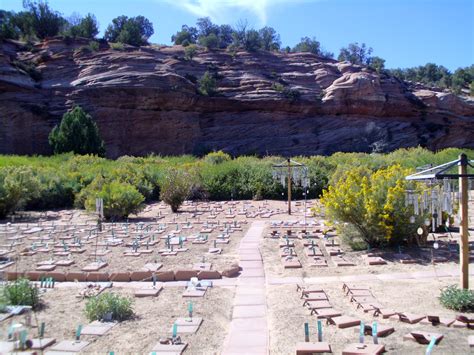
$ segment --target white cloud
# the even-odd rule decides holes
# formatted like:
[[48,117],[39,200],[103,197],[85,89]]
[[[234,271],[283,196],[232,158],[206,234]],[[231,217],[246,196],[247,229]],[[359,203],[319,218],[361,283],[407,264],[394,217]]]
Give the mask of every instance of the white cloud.
[[296,4],[296,3],[309,0],[165,0],[170,4],[181,8],[197,16],[202,17],[208,16],[214,21],[220,23],[228,21],[230,19],[238,20],[235,15],[241,12],[246,12],[251,13],[256,16],[262,26],[267,23],[267,12],[270,7],[283,4]]

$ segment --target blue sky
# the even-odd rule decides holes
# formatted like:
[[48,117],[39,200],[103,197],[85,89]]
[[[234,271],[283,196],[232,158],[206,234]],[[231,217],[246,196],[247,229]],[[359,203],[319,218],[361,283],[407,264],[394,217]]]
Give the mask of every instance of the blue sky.
[[[451,70],[474,63],[474,0],[468,0],[129,0],[49,0],[50,6],[67,17],[74,12],[84,15],[90,12],[95,14],[100,24],[102,33],[113,18],[123,14],[129,16],[143,15],[152,21],[155,31],[150,41],[155,43],[170,44],[170,37],[184,24],[194,25],[197,18],[209,15],[217,24],[227,23],[233,25],[240,19],[246,19],[252,27],[259,28],[268,25],[274,27],[281,35],[282,44],[293,46],[302,36],[316,37],[325,49],[337,54],[340,48],[351,42],[364,42],[375,49],[373,55],[378,55],[385,59],[387,68],[416,66],[431,62],[444,65]],[[22,7],[22,0],[0,0],[0,9],[20,11]]]

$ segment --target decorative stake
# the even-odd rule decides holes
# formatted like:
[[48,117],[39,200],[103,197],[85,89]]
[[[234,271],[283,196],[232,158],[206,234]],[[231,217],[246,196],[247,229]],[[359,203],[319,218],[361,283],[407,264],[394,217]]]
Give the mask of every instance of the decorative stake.
[[317,322],[318,338],[318,342],[322,342],[323,341],[322,324],[321,320],[318,320]]
[[364,343],[365,331],[365,326],[363,321],[361,321],[360,324],[359,339],[359,343]]
[[309,342],[309,325],[306,321],[306,323],[304,323],[305,341],[305,342]]

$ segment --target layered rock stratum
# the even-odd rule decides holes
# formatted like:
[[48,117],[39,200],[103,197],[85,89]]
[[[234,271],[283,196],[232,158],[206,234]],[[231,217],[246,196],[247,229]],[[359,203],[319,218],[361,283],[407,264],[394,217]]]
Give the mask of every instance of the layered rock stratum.
[[[160,154],[171,155],[190,153],[198,154],[220,149],[233,154],[266,154],[297,155],[330,154],[337,151],[387,151],[402,147],[425,146],[431,149],[450,147],[474,148],[474,100],[420,85],[412,85],[368,68],[321,58],[309,53],[237,52],[199,50],[192,60],[186,60],[182,46],[164,47],[153,46],[115,50],[103,43],[98,51],[81,50],[89,41],[78,40],[68,44],[61,38],[52,38],[25,50],[21,43],[10,41],[0,44],[0,154],[47,154],[51,152],[48,143],[48,135],[64,113],[74,105],[80,105],[96,120],[105,143],[108,156]],[[217,78],[217,96],[211,97],[199,95],[197,81],[207,70]],[[23,69],[30,64],[29,73]]]

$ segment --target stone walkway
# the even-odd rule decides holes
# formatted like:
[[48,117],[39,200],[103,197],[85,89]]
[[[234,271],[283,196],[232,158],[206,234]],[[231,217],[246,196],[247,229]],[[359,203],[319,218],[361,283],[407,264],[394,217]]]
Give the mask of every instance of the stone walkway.
[[247,354],[258,355],[264,355],[268,354],[269,337],[268,333],[265,277],[262,258],[259,248],[259,244],[262,240],[265,221],[255,221],[241,241],[239,249],[240,261],[240,265],[243,269],[237,284],[233,307],[231,324],[224,345],[224,350],[221,355],[243,355]]

